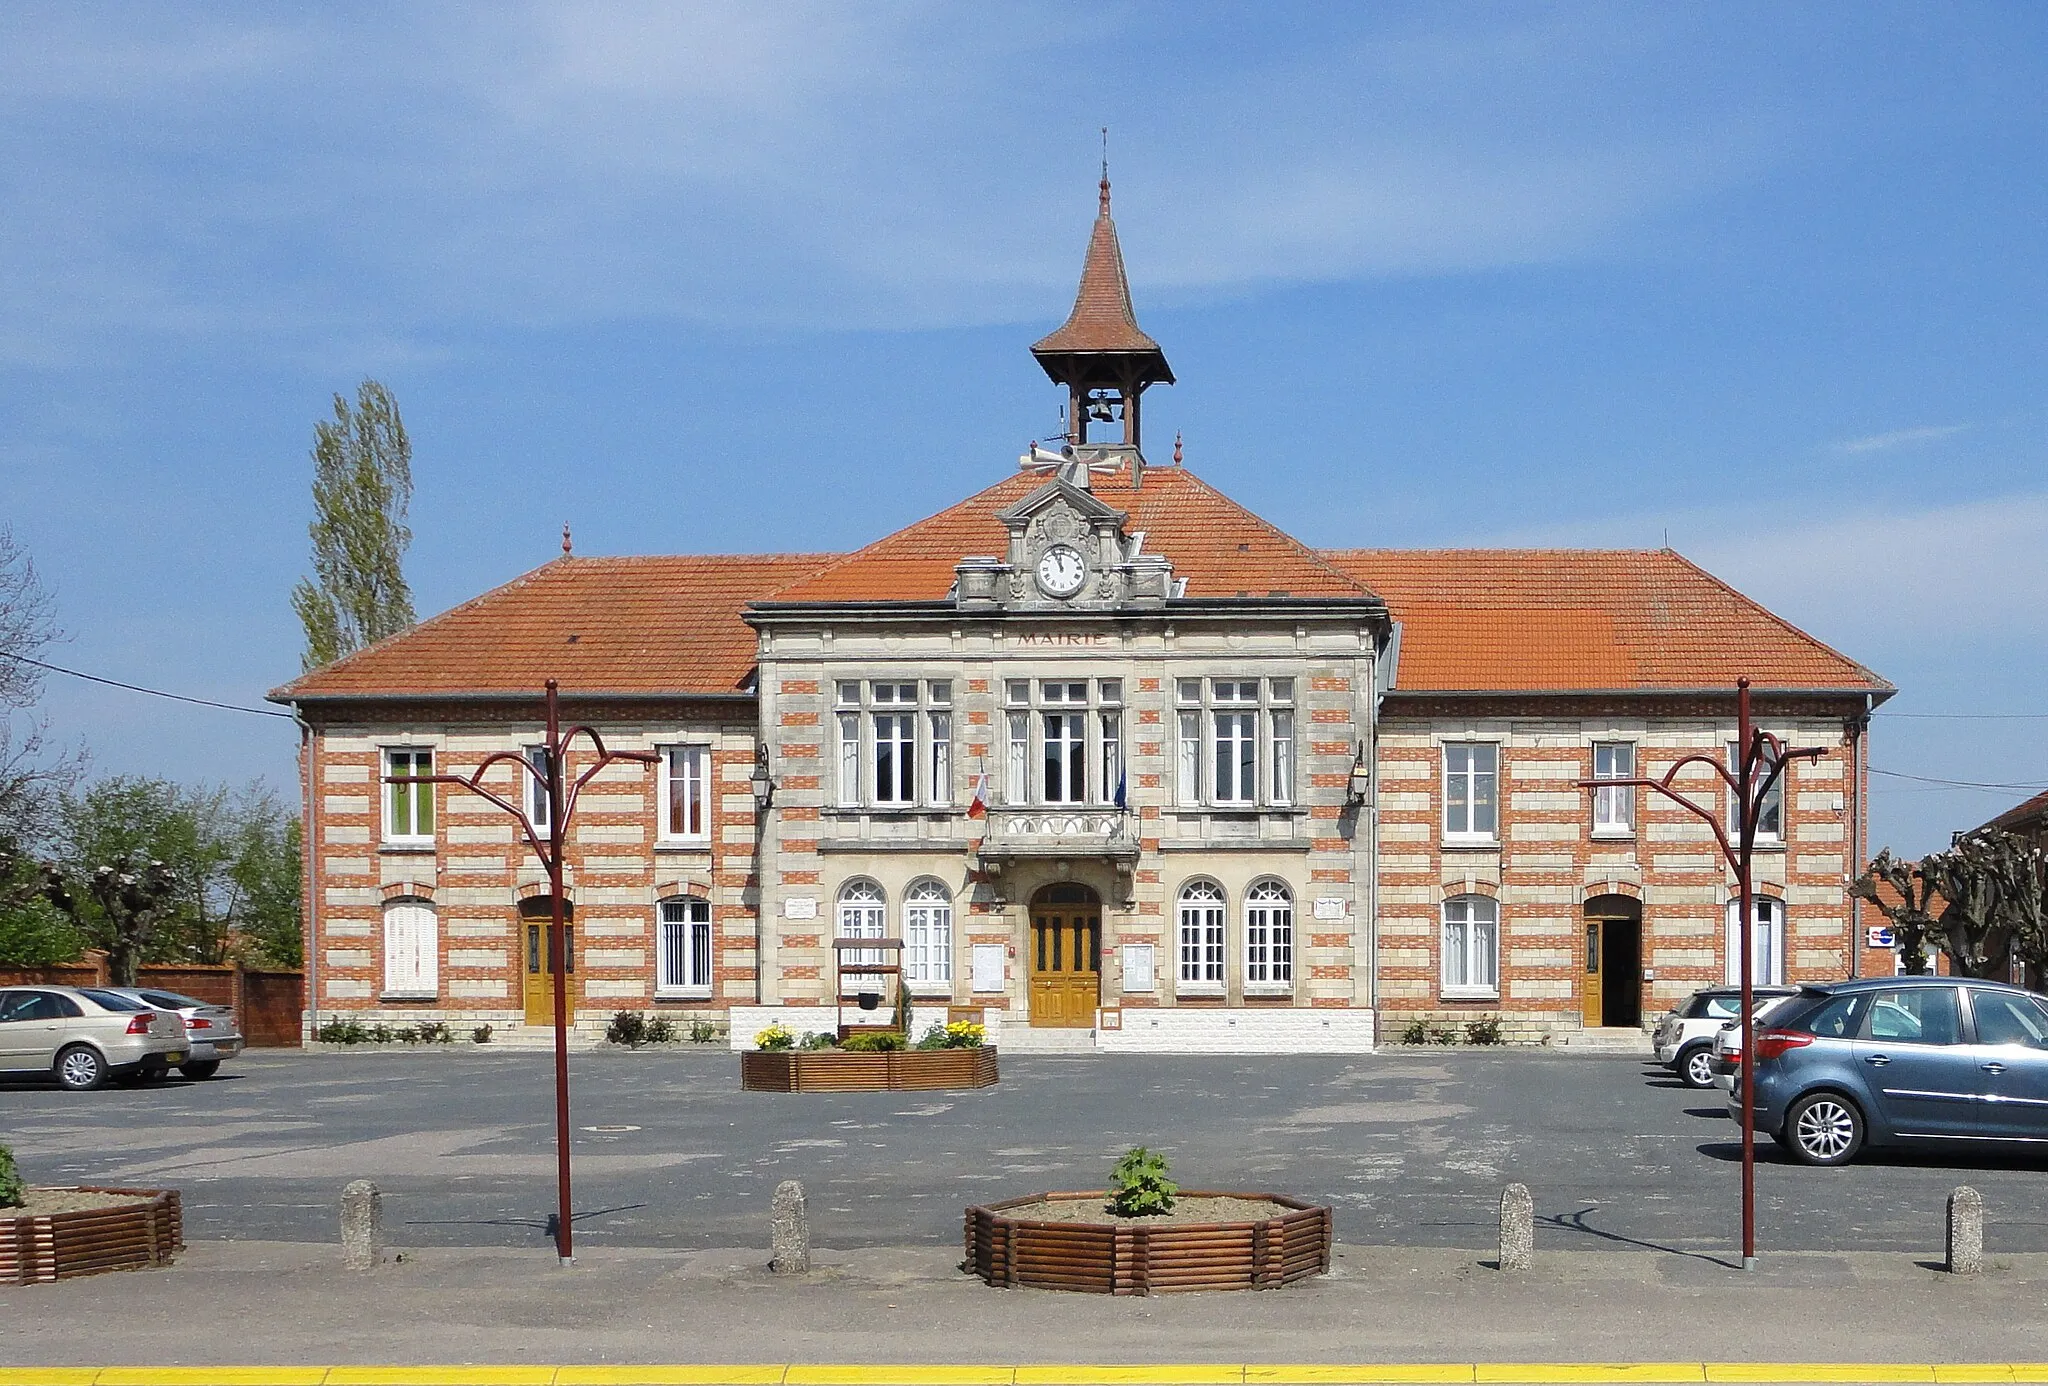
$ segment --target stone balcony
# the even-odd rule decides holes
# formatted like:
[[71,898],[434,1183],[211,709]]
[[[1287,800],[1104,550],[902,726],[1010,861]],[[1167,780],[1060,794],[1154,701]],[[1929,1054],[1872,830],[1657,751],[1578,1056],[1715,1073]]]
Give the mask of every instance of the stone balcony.
[[1136,816],[1112,807],[1046,806],[990,808],[978,853],[984,872],[993,880],[999,880],[1007,863],[1022,860],[1084,859],[1110,862],[1116,869],[1123,899],[1127,904],[1134,886],[1134,870],[1140,851]]

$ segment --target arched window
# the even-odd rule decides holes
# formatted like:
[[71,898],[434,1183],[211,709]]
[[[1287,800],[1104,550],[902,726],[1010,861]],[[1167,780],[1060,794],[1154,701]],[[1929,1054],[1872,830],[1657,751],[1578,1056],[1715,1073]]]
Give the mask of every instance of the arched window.
[[1499,940],[1498,905],[1492,898],[1480,895],[1458,895],[1445,900],[1442,910],[1442,994],[1447,997],[1496,998],[1499,993],[1498,946]]
[[384,909],[384,996],[417,999],[438,998],[438,923],[434,905],[420,898],[403,897],[389,902]]
[[[871,880],[857,879],[844,884],[839,894],[837,908],[836,936],[840,938],[880,938],[886,936],[886,897],[880,886]],[[880,950],[849,950],[838,957],[841,963],[877,964],[883,961]],[[872,979],[857,975],[842,978],[841,994],[852,995],[872,985]]]
[[[1752,898],[1754,925],[1752,967],[1752,982],[1758,985],[1783,985],[1784,978],[1785,909],[1783,901],[1770,897],[1755,894]],[[1727,904],[1725,938],[1726,948],[1724,978],[1728,985],[1739,985],[1741,977],[1741,934],[1739,926],[1740,903],[1739,898]]]
[[1187,884],[1180,893],[1177,931],[1178,979],[1183,987],[1221,987],[1224,979],[1225,897],[1221,888],[1212,881],[1199,880]]
[[711,911],[708,900],[685,896],[660,901],[656,949],[657,994],[709,994],[713,984],[713,941]]
[[915,988],[949,991],[951,982],[951,955],[952,905],[949,890],[938,881],[927,879],[913,884],[906,894],[904,906],[904,962],[906,983]]
[[1292,984],[1293,916],[1291,891],[1278,880],[1265,880],[1254,884],[1246,896],[1244,909],[1245,983],[1247,987],[1286,987]]

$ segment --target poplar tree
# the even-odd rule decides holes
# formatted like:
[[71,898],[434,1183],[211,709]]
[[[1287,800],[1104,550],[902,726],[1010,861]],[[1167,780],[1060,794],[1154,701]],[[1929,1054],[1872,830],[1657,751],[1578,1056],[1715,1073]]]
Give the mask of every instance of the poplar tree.
[[299,580],[291,601],[305,631],[304,669],[314,669],[410,626],[416,619],[401,564],[412,535],[405,522],[412,491],[409,442],[395,398],[384,385],[367,378],[359,386],[353,409],[343,395],[334,395],[334,420],[316,423],[313,493],[315,517],[311,524],[313,578]]

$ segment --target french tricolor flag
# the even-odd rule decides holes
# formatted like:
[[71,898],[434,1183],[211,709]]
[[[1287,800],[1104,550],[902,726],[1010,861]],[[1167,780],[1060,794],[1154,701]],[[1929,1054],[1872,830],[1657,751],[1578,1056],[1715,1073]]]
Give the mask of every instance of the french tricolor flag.
[[967,808],[967,815],[971,818],[985,817],[988,809],[988,774],[984,772],[977,776],[974,792]]

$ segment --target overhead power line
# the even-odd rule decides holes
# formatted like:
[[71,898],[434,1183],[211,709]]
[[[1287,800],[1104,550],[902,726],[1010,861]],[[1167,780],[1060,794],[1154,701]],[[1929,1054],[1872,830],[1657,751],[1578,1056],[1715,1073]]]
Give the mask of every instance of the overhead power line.
[[1955,713],[1876,712],[1873,717],[1948,720],[2048,720],[2048,713],[1995,713],[1991,714]]
[[1975,782],[1928,777],[1890,771],[1871,767],[1872,774],[1933,785],[1957,788],[2004,791],[2048,789],[2048,782]]
[[263,709],[231,704],[151,688],[63,667],[9,651],[0,651],[2,656],[52,672],[123,690],[210,708],[292,720],[292,714],[277,709]]

